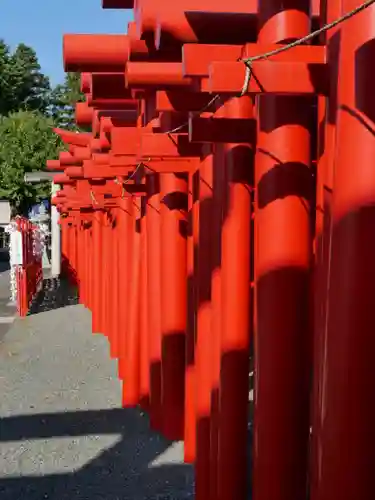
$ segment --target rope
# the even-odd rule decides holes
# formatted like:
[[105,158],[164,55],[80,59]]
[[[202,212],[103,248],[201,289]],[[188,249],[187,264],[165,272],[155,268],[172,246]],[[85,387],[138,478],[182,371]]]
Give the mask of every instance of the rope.
[[124,180],[122,184],[124,185],[129,183],[132,179],[133,180],[136,175],[139,171],[144,165],[141,161],[136,167],[132,174],[125,180]]
[[92,190],[90,192],[90,196],[93,203],[94,204],[98,204],[97,200],[96,199]]
[[[199,116],[204,112],[208,110],[220,97],[220,96],[221,95],[217,94],[200,110],[194,113],[193,111],[191,114],[193,116]],[[163,133],[168,135],[175,133],[182,129],[189,124],[189,120],[187,120],[187,121],[177,127],[166,132]]]
[[252,63],[260,60],[264,60],[279,54],[306,43],[319,35],[326,32],[344,22],[367,8],[373,4],[375,0],[366,0],[365,2],[333,21],[325,25],[311,33],[288,44],[262,54],[246,58],[238,59],[246,65],[246,72],[244,84],[240,96],[242,96],[247,93],[252,74]]

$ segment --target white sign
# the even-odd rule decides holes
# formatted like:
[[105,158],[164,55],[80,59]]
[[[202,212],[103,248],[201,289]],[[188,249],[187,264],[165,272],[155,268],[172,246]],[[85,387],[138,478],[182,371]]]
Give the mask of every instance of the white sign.
[[11,219],[11,209],[10,204],[9,202],[4,200],[0,200],[0,224],[4,225],[5,224],[9,224],[9,223]]
[[22,265],[23,263],[23,253],[22,236],[21,232],[17,231],[14,231],[10,233],[10,246],[12,262],[10,263],[13,265]]

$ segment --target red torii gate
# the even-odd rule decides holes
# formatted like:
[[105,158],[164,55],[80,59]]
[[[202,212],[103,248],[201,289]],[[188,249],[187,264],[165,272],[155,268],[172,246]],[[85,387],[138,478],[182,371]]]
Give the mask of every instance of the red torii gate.
[[[140,0],[135,7],[135,22],[129,25],[128,35],[67,35],[64,41],[65,70],[83,72],[82,89],[87,95],[86,103],[77,105],[77,122],[92,123],[92,136],[82,135],[59,160],[65,172],[61,184],[73,184],[75,191],[66,190],[60,205],[77,222],[92,217],[94,248],[85,240],[81,252],[102,253],[90,270],[79,272],[81,297],[85,298],[96,271],[102,292],[89,301],[94,320],[100,310],[98,328],[110,336],[112,354],[119,357],[120,376],[124,381],[124,405],[140,404],[150,412],[152,426],[172,439],[184,436],[186,460],[196,462],[196,497],[206,500],[247,498],[248,357],[252,331],[255,339],[255,405],[253,467],[253,497],[257,500],[305,499],[329,500],[335,497],[349,500],[370,498],[375,457],[372,424],[375,411],[368,389],[375,346],[373,339],[373,221],[374,177],[372,173],[373,123],[370,76],[372,38],[371,9],[361,12],[355,0],[340,2],[292,2],[287,9],[277,0],[249,3],[242,0],[206,2],[187,0],[171,5],[155,0]],[[282,44],[308,36],[312,26],[320,27],[341,17],[347,20],[310,41],[318,45],[289,45],[285,51]],[[104,8],[134,8],[132,1],[103,1]],[[124,196],[135,179],[137,195]],[[103,210],[108,210],[107,224],[103,220]],[[123,267],[120,248],[128,265]]]

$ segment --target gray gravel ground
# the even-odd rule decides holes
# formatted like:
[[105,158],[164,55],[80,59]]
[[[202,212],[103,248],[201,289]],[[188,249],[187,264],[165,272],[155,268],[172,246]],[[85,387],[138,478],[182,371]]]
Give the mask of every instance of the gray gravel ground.
[[0,343],[0,500],[38,500],[42,499],[63,500],[106,500],[184,499],[193,498],[193,472],[190,466],[183,464],[181,443],[171,444],[148,430],[147,419],[134,410],[121,410],[121,387],[116,374],[116,363],[110,360],[107,341],[103,336],[93,336],[90,331],[91,317],[82,306],[70,306],[31,316],[15,322]]
[[3,256],[0,251],[0,342],[3,338],[12,325],[13,319],[16,314],[16,305],[14,304],[10,305],[10,283],[9,262],[6,260],[2,260]]

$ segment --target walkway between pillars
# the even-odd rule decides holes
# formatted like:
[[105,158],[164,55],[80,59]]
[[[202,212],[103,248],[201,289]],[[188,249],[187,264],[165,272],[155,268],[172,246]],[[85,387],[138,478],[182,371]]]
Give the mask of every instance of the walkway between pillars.
[[90,499],[123,500],[170,499],[179,500],[193,498],[193,475],[190,467],[182,463],[183,451],[179,443],[171,444],[148,430],[147,419],[135,411],[120,409],[121,389],[117,376],[115,363],[109,359],[106,337],[90,334],[91,320],[89,313],[81,306],[70,306],[16,320],[0,344],[0,500],[26,499],[31,500],[83,500]]

